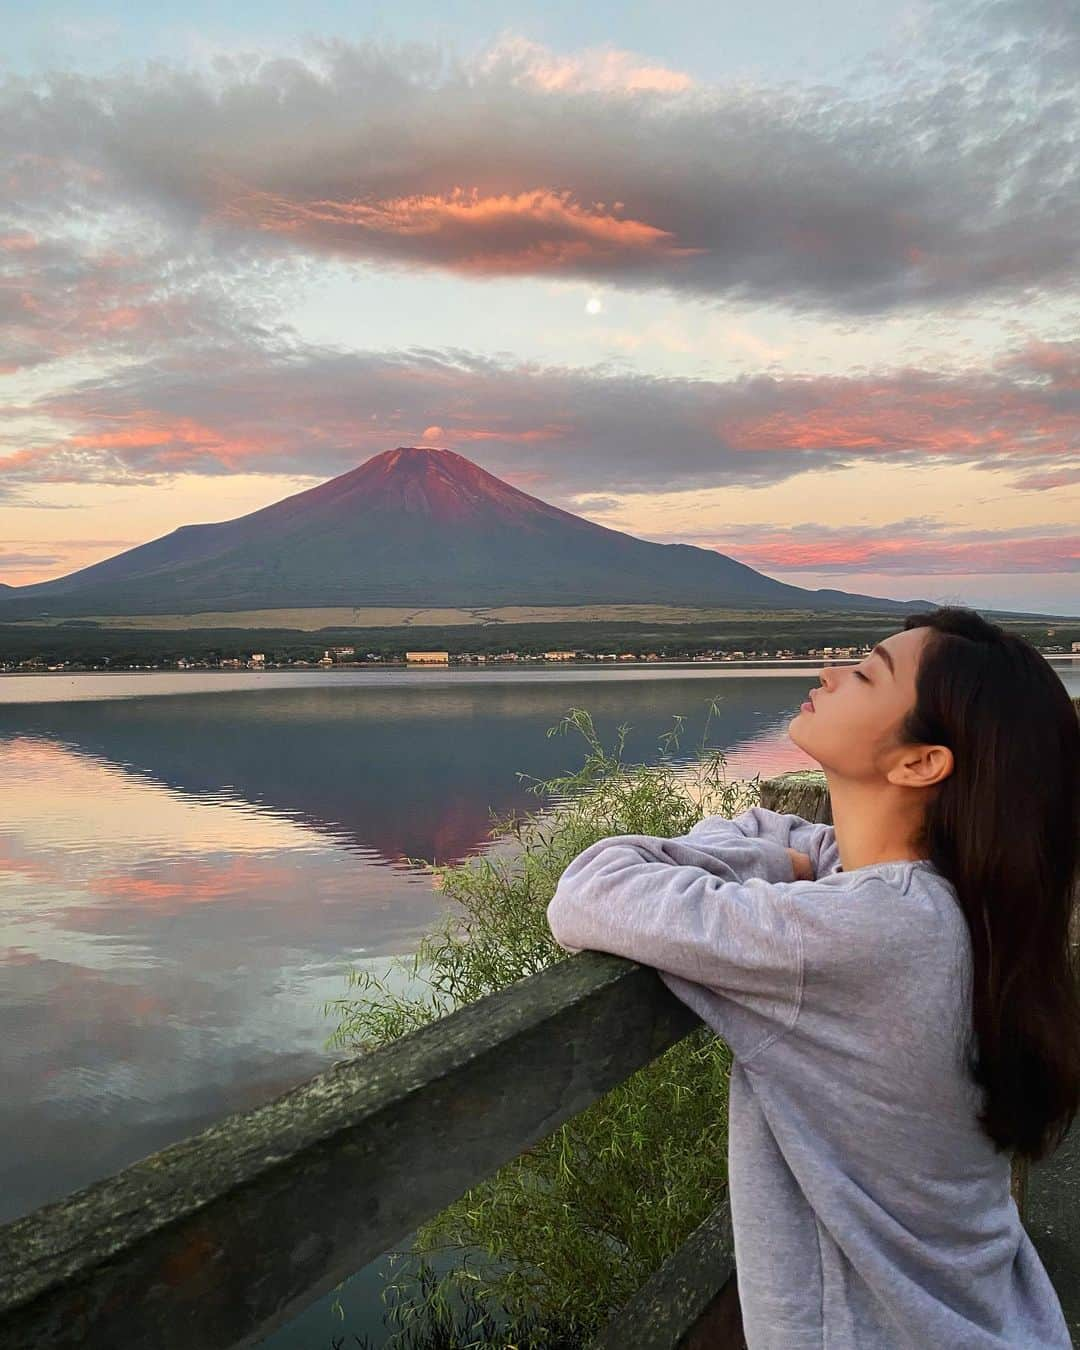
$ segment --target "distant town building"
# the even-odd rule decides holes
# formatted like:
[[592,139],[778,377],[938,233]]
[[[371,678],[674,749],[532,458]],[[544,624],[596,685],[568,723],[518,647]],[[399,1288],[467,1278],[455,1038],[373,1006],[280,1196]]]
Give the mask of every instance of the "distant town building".
[[352,656],[355,654],[355,647],[351,646],[337,646],[329,649],[330,653],[335,657]]
[[264,653],[251,653],[248,664],[250,668],[259,668],[264,667],[266,658]]
[[406,663],[429,664],[449,664],[449,651],[406,651]]
[[561,660],[574,660],[577,656],[577,652],[573,651],[546,651],[543,655],[545,660],[550,660],[554,661]]
[[1073,641],[1071,644],[1071,651],[1075,653],[1080,651],[1080,641]]

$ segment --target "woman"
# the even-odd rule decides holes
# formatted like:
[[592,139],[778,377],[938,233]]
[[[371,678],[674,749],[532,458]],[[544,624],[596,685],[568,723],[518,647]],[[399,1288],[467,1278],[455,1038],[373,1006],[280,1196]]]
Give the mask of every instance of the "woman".
[[569,863],[546,910],[552,934],[567,951],[606,950],[656,967],[665,983],[730,1045],[729,1188],[740,1302],[749,1350],[1071,1347],[1061,1305],[1010,1198],[1010,1154],[1042,1158],[1060,1143],[1080,1104],[1080,1002],[1068,928],[1078,862],[1080,727],[1070,699],[1052,667],[1028,644],[966,609],[948,607],[912,616],[858,665],[826,667],[788,733],[825,770],[834,825],[754,807],[733,820],[709,816],[679,839],[626,835],[598,840]]

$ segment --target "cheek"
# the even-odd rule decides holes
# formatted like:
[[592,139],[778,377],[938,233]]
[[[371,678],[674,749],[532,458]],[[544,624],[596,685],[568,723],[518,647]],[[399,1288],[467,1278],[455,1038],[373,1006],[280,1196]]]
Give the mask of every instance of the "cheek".
[[819,711],[803,713],[796,730],[816,751],[821,750],[838,766],[842,762],[848,766],[870,763],[883,733],[892,720],[892,711],[867,688],[848,687],[834,692]]

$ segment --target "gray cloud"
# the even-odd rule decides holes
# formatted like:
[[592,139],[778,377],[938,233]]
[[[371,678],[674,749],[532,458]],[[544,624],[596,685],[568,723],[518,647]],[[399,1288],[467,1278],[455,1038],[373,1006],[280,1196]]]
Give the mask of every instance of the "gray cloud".
[[1033,343],[1005,355],[996,368],[949,376],[916,368],[864,375],[779,378],[769,375],[714,381],[514,364],[461,351],[414,348],[397,354],[245,345],[239,337],[233,350],[222,348],[202,360],[157,358],[51,393],[17,410],[51,428],[0,459],[7,486],[46,481],[129,482],[168,479],[177,473],[226,474],[240,471],[330,477],[395,444],[435,443],[451,447],[524,490],[572,510],[580,493],[604,499],[620,493],[731,486],[764,488],[813,467],[817,473],[871,459],[892,463],[948,462],[1013,473],[1022,486],[1053,488],[1075,479],[1080,438],[1080,343]]
[[877,61],[879,84],[859,99],[830,87],[645,87],[553,82],[528,53],[512,50],[467,64],[423,44],[391,49],[311,38],[303,59],[220,58],[210,73],[152,67],[140,76],[50,75],[43,90],[12,77],[0,89],[0,149],[12,167],[24,229],[104,201],[158,214],[170,230],[212,239],[227,280],[229,254],[248,246],[255,256],[337,257],[409,268],[438,268],[471,277],[518,275],[573,277],[694,296],[860,315],[973,300],[1015,300],[1074,282],[1080,257],[1080,38],[1070,10],[1049,0],[934,8],[923,63],[914,73]]
[[0,568],[45,567],[57,566],[67,561],[67,553],[18,552],[0,549]]
[[[239,340],[252,346],[282,334],[275,318],[286,302],[290,287],[311,265],[302,259],[269,256],[255,241],[236,241],[227,249],[206,233],[189,236],[161,225],[148,212],[102,213],[96,241],[65,235],[58,206],[45,236],[24,227],[0,228],[0,373],[33,370],[92,351],[99,364],[158,349],[180,361],[189,347],[204,361],[219,344],[235,352]],[[16,214],[9,202],[8,220]]]

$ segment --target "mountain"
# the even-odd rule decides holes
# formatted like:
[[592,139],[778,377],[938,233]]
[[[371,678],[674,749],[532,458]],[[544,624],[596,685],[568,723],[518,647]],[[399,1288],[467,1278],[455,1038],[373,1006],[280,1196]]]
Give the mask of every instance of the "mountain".
[[680,544],[658,544],[598,525],[522,492],[450,449],[398,446],[330,480],[234,520],[186,527],[55,580],[5,590],[0,599],[0,619],[67,616],[169,613],[334,606],[461,606],[673,603],[724,607],[895,611],[932,605],[929,601],[898,602],[835,590],[809,590],[777,582],[715,550]]

